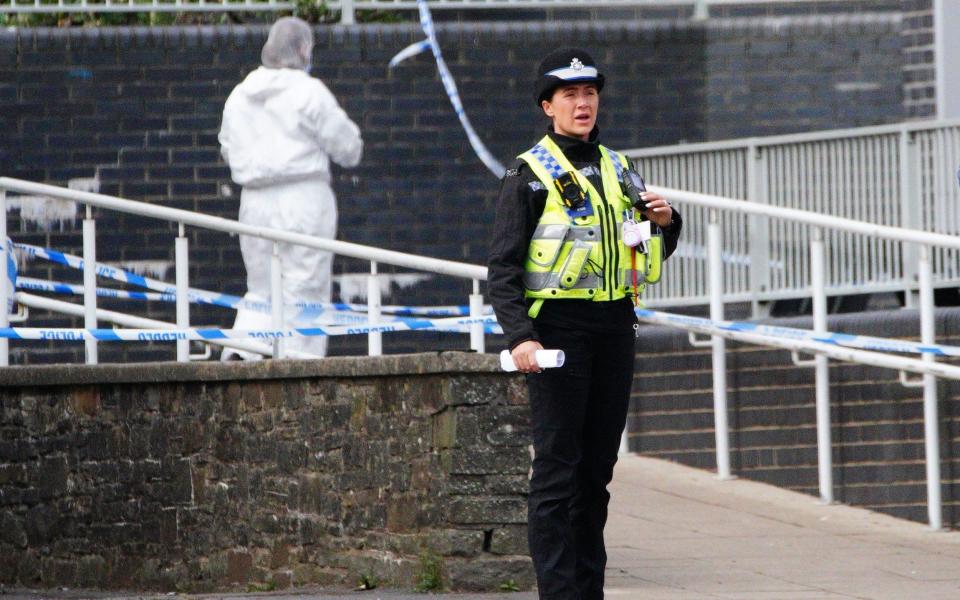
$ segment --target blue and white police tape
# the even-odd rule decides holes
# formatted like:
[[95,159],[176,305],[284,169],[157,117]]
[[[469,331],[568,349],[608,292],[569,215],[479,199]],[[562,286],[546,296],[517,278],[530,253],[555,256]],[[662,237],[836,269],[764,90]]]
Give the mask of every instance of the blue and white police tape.
[[[96,274],[102,277],[148,289],[165,294],[176,294],[176,286],[171,284],[98,262],[95,266]],[[269,303],[249,301],[237,296],[189,288],[188,293],[190,301],[195,303],[215,305],[234,309],[241,308],[257,312],[270,312]],[[61,265],[80,270],[84,269],[84,260],[80,257],[27,244],[17,243],[16,248],[28,256],[47,260]]]
[[[317,313],[313,313],[308,310],[303,310],[292,319],[292,324],[299,326],[314,325],[314,326],[356,324],[368,324],[369,316],[365,313],[349,311],[324,311]],[[60,293],[83,294],[83,286],[79,285],[45,281],[31,278],[20,278],[17,283],[19,288],[28,290]],[[97,296],[124,299],[175,301],[175,295],[165,294],[154,292],[137,292],[105,288],[97,288]],[[417,319],[403,316],[382,315],[379,320],[379,324],[403,322]],[[450,331],[461,331],[455,328]]]
[[275,329],[241,330],[212,328],[156,329],[112,329],[26,328],[14,327],[0,328],[0,338],[27,340],[79,341],[90,340],[107,342],[116,341],[155,342],[186,340],[207,341],[228,339],[263,340],[321,336],[336,336],[424,330],[455,331],[468,332],[471,326],[478,323],[482,324],[486,333],[501,333],[494,317],[477,317],[428,320],[409,320],[402,322],[382,324],[363,324],[322,327]]
[[[70,284],[25,277],[18,277],[17,282],[17,288],[29,290],[61,294],[84,295],[83,285]],[[141,292],[98,287],[96,293],[98,297],[152,301],[161,301],[172,302],[176,301],[176,295],[157,292]]]
[[[188,288],[188,299],[193,303],[219,306],[232,309],[240,309],[271,315],[271,306],[269,302],[249,300],[238,296],[194,288]],[[165,296],[153,299],[175,301],[176,287],[170,283],[143,276],[98,262],[94,267],[98,275],[121,282],[153,290]],[[382,313],[403,316],[420,316],[437,317],[470,315],[469,306],[444,306],[430,307],[395,305],[385,305],[380,308]],[[16,248],[31,257],[43,259],[82,271],[84,262],[80,257],[27,244],[15,244]],[[364,313],[369,309],[366,304],[296,302],[288,308],[309,312],[301,320],[307,320],[309,316],[324,311],[348,311]],[[59,293],[83,294],[82,287],[58,282],[52,282],[48,290],[35,287],[29,289]],[[491,306],[484,306],[483,314],[492,314]],[[122,298],[126,296],[115,296],[108,292],[102,296]],[[152,299],[131,297],[133,299]]]
[[[303,309],[292,319],[298,323],[329,324],[361,323],[369,320],[367,313],[346,310],[326,311],[312,311],[308,309]],[[32,278],[20,277],[17,282],[17,288],[27,290],[63,294],[82,295],[84,291],[82,285],[48,281]],[[157,292],[141,292],[98,287],[96,291],[98,297],[152,301],[176,302],[176,295]],[[402,321],[404,317],[383,315],[380,322]]]
[[6,244],[7,258],[7,277],[3,280],[2,285],[6,286],[7,292],[7,305],[6,309],[8,314],[13,312],[15,290],[18,277],[18,270],[14,252],[14,246],[11,239],[7,237],[4,242]]
[[921,354],[927,353],[939,356],[960,356],[960,347],[943,345],[927,345],[918,342],[830,332],[817,333],[809,330],[732,321],[723,321],[715,322],[709,319],[636,308],[636,313],[642,320],[652,323],[671,325],[689,325],[705,329],[714,327],[723,330],[753,333],[773,337],[795,340],[808,340],[841,346],[874,351]]
[[388,67],[393,68],[407,58],[423,52],[428,48],[432,50],[441,80],[450,101],[461,123],[471,145],[477,156],[492,173],[498,178],[503,176],[505,169],[488,150],[473,128],[464,110],[455,81],[444,60],[437,39],[431,13],[426,0],[417,0],[421,26],[428,39],[413,44],[402,50],[390,60]]

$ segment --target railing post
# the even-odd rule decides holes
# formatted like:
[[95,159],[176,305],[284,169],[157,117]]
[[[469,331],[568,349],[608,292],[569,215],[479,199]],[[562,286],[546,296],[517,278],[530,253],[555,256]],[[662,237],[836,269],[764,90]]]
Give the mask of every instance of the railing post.
[[[483,297],[480,293],[480,281],[474,278],[473,283],[473,292],[469,298],[470,316],[477,319],[483,315]],[[485,353],[484,326],[482,323],[473,323],[470,328],[471,349],[478,353]]]
[[[92,217],[92,206],[86,205],[86,218],[85,218],[82,225],[83,253],[84,307],[84,329],[97,329],[97,318],[96,242],[95,221]],[[87,339],[85,343],[86,364],[98,364],[97,340]]]
[[351,25],[355,24],[355,13],[353,0],[341,0],[341,19],[340,23],[344,25]]
[[[916,139],[914,133],[903,127],[900,132],[899,151],[899,174],[900,186],[898,198],[898,204],[900,208],[900,226],[904,228],[920,229],[921,200],[922,190],[919,185],[919,168]],[[901,244],[905,303],[905,308],[917,308],[917,297],[914,288],[917,283],[918,274],[916,268],[919,262],[918,250],[915,244]]]
[[[0,245],[2,249],[0,256],[4,270],[8,269],[8,262],[12,257],[8,257],[7,236],[7,213],[6,190],[0,188]],[[6,285],[7,273],[5,273],[4,278],[0,287],[0,327],[5,328],[9,326],[9,311],[8,307],[9,299]],[[9,340],[6,338],[0,338],[0,366],[9,366]]]
[[[754,318],[765,316],[760,305],[761,299],[768,290],[770,279],[770,256],[769,221],[765,216],[751,214],[748,218],[749,236],[750,269],[749,276],[750,280],[752,313]],[[746,168],[747,184],[747,201],[758,204],[768,204],[768,199],[765,185],[766,177],[766,158],[761,147],[757,145],[755,141],[751,141],[747,150]]]
[[[822,354],[817,354],[814,359],[815,373],[818,470],[821,502],[828,504],[833,502],[832,458],[832,445],[830,391],[828,357]],[[825,269],[825,255],[823,229],[819,227],[813,227],[811,232],[812,236],[810,249],[811,255],[811,277],[813,312],[813,328],[815,333],[827,333],[827,301],[825,287],[826,276]]]
[[[282,275],[282,262],[280,256],[280,242],[274,241],[272,246],[271,267],[271,304],[272,326],[276,331],[284,327],[284,305]],[[273,343],[273,358],[278,359],[283,358],[283,345],[280,338],[274,338]]]
[[[712,336],[712,364],[716,449],[717,477],[721,479],[731,479],[729,452],[729,431],[727,409],[726,371],[725,352],[725,339],[720,336]],[[722,244],[718,210],[710,208],[708,230],[708,253],[710,290],[710,319],[716,323],[724,320],[724,312],[722,294],[723,271]]]
[[[368,291],[367,295],[368,309],[368,322],[372,327],[380,322],[381,312],[381,299],[379,279],[377,269],[377,263],[371,260],[370,274],[368,278]],[[368,334],[368,356],[378,356],[382,355],[382,333],[377,331],[370,331]]]
[[[928,518],[931,529],[938,530],[942,528],[942,517],[939,424],[937,400],[937,380],[933,374],[925,373],[923,377],[923,393],[926,469],[928,506]],[[933,290],[931,259],[931,248],[925,244],[919,246],[918,275],[919,279],[921,343],[931,346],[935,344],[935,310]],[[923,353],[923,361],[935,361],[933,353]]]
[[[176,293],[176,320],[178,328],[185,329],[190,327],[188,290],[189,288],[188,241],[185,235],[185,226],[180,222],[179,227],[179,234],[175,241],[175,271]],[[183,339],[176,342],[177,362],[190,362],[190,340]]]

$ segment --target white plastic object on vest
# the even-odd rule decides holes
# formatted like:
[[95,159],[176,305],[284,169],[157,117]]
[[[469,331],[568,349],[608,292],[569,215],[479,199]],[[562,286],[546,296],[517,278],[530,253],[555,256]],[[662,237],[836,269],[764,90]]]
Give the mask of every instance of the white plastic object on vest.
[[[535,357],[538,365],[542,368],[555,368],[563,366],[565,359],[565,353],[561,350],[552,350],[543,349],[535,351]],[[500,355],[501,368],[505,371],[512,372],[517,370],[512,358],[512,353],[508,350],[503,350]]]
[[621,237],[624,244],[628,247],[636,247],[651,239],[652,235],[650,221],[644,221],[638,222],[631,220],[626,220],[622,222]]

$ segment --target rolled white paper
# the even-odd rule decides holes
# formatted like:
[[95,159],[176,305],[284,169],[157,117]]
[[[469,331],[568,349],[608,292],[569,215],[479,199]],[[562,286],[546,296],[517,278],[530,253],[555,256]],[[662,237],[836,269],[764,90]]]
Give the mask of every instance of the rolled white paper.
[[[552,350],[543,349],[535,351],[535,357],[538,365],[542,368],[554,368],[563,366],[565,359],[565,353],[561,350]],[[501,368],[505,371],[512,372],[517,370],[512,358],[512,355],[509,350],[503,350],[500,354]]]

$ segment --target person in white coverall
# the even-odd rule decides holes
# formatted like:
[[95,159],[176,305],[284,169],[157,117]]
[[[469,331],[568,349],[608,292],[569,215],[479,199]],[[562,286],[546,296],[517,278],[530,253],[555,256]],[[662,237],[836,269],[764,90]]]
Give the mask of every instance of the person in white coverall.
[[[219,140],[234,182],[243,186],[239,217],[240,222],[334,239],[337,225],[336,199],[330,185],[330,159],[344,167],[355,167],[362,157],[361,133],[323,83],[309,75],[314,35],[306,21],[288,16],[274,23],[261,53],[262,66],[248,75],[232,92],[226,101]],[[288,306],[297,302],[330,302],[333,254],[311,248],[284,243],[280,245],[286,325],[291,325],[298,311]],[[240,235],[240,245],[247,273],[247,299],[260,302],[270,301],[272,241]],[[234,329],[271,329],[271,314],[238,309]],[[285,348],[324,357],[328,341],[323,337],[285,339]],[[256,355],[227,349],[221,359],[260,358]]]

